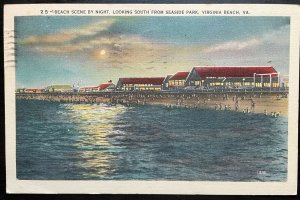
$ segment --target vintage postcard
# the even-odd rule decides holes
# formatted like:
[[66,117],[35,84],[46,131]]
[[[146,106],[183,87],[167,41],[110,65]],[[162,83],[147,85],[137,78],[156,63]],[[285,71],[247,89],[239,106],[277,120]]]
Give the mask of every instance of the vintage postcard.
[[6,5],[4,14],[6,155],[7,193],[46,193],[179,194],[237,194],[288,195],[296,194],[297,186],[299,59],[299,40],[300,8],[293,5],[218,5],[96,4],[32,4],[28,5]]

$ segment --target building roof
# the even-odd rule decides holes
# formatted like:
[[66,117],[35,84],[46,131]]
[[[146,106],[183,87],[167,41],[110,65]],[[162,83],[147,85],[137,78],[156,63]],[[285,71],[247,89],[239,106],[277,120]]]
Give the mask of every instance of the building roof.
[[31,91],[39,91],[40,90],[41,91],[45,89],[41,88],[27,88],[24,90]]
[[102,83],[104,84],[100,84],[99,86],[96,86],[101,90],[107,89],[108,87],[114,85],[113,83]]
[[82,87],[79,89],[98,89],[102,90],[106,89],[110,86],[115,85],[112,83],[105,83],[101,84],[97,86],[92,86]]
[[73,87],[69,85],[53,85],[51,86],[47,86],[46,89],[53,89],[51,88],[56,89],[73,89]]
[[190,72],[177,72],[176,74],[172,76],[169,80],[185,80],[187,77],[189,73]]
[[272,76],[278,76],[277,71],[271,66],[213,66],[209,67],[205,66],[198,66],[193,68],[198,74],[200,78],[204,79],[208,77],[253,77],[255,72],[255,74],[268,74],[275,73],[277,74],[272,74]]
[[165,78],[166,77],[141,77],[139,78],[120,78],[119,81],[121,84],[147,84],[158,85],[162,85]]

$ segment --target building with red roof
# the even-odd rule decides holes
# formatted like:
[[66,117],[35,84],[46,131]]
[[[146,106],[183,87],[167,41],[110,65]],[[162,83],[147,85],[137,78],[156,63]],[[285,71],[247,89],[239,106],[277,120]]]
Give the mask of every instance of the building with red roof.
[[189,73],[190,72],[177,72],[177,73],[170,77],[168,81],[168,87],[171,89],[179,89],[184,87],[185,85],[186,78],[188,77]]
[[207,87],[237,87],[235,88],[244,87],[279,87],[279,73],[271,66],[198,66],[193,68],[186,81],[186,86]]
[[132,91],[136,90],[140,91],[145,90],[154,90],[158,91],[162,89],[162,85],[164,81],[165,77],[134,77],[130,78],[119,78],[119,80],[116,86],[117,90],[128,91]]
[[97,92],[112,91],[115,89],[115,85],[111,82],[113,81],[108,81],[107,83],[103,83],[97,86],[93,86],[83,87],[79,89],[79,92]]

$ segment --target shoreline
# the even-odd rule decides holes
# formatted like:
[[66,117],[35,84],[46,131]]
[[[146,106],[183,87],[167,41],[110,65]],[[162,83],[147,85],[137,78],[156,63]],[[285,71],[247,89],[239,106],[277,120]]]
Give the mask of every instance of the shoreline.
[[280,92],[276,93],[192,93],[132,93],[114,93],[92,94],[57,94],[41,93],[29,94],[31,93],[23,94],[16,94],[16,99],[35,100],[66,103],[104,103],[112,105],[117,104],[122,104],[126,106],[143,105],[156,105],[168,107],[205,108],[223,111],[225,110],[229,110],[238,112],[264,114],[274,116],[281,116],[288,117],[288,93],[284,93]]

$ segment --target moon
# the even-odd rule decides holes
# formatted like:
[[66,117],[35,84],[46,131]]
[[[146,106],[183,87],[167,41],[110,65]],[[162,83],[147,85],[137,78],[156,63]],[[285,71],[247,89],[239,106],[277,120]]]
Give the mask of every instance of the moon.
[[103,48],[100,52],[101,57],[102,56],[106,55],[106,52]]

